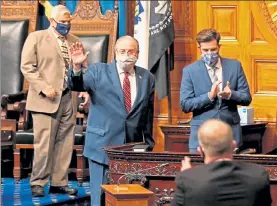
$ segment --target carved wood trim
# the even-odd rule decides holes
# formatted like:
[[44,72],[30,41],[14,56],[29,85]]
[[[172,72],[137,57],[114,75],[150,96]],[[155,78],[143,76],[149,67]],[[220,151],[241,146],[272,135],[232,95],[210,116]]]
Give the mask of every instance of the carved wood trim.
[[274,34],[274,35],[277,40],[277,24],[274,23],[271,16],[269,11],[267,5],[266,1],[260,1],[259,4],[261,12],[265,18],[265,19],[271,30]]
[[117,36],[118,18],[118,3],[119,2],[115,1],[115,6],[114,11],[108,10],[102,15],[99,1],[96,0],[92,1],[81,0],[78,4],[75,12],[73,15],[74,18],[71,22],[71,33],[78,35],[85,35],[83,36],[92,35],[109,35],[108,62],[112,61],[114,57],[114,48]]
[[29,33],[35,31],[37,26],[38,4],[38,1],[30,0],[24,0],[26,1],[18,0],[19,1],[13,0],[15,1],[8,0],[4,0],[2,1],[1,2],[1,19],[4,20],[22,20],[29,19]]

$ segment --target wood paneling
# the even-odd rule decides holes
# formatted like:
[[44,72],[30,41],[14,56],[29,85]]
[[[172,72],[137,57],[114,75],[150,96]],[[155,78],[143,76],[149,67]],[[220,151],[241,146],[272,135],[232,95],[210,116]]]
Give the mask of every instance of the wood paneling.
[[[181,111],[179,100],[180,86],[182,75],[182,71],[185,66],[193,62],[199,58],[199,53],[195,39],[197,32],[205,28],[216,28],[222,35],[220,55],[224,57],[236,59],[241,62],[248,81],[253,99],[251,107],[254,107],[255,115],[255,120],[269,121],[269,125],[265,133],[263,149],[265,152],[277,146],[277,139],[274,134],[276,125],[277,87],[277,24],[272,22],[270,12],[276,11],[276,8],[268,8],[268,1],[182,1],[172,0],[172,4],[175,32],[175,64],[174,69],[171,73],[171,85],[172,123],[176,125],[178,121],[185,121],[190,119],[191,114],[185,114]],[[164,147],[164,137],[159,126],[168,122],[168,102],[166,98],[161,101],[155,98],[154,133],[157,144],[155,150],[162,151]]]

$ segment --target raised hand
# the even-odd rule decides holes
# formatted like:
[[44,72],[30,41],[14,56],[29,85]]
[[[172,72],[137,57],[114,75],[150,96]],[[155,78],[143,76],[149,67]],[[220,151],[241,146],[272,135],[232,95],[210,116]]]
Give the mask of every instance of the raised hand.
[[87,65],[87,59],[89,52],[84,53],[84,48],[81,42],[76,42],[75,44],[74,42],[70,48],[70,52],[74,69],[75,70],[80,70],[82,64]]

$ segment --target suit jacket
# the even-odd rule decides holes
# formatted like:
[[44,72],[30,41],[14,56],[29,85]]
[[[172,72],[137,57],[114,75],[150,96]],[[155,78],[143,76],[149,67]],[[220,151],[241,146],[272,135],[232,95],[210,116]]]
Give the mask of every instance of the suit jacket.
[[79,76],[75,76],[69,72],[69,79],[71,90],[82,91],[87,90],[90,95],[91,103],[89,111],[85,142],[84,155],[90,159],[100,163],[108,164],[108,159],[103,149],[105,146],[118,145],[130,142],[145,142],[152,147],[154,146],[154,141],[152,137],[154,98],[154,90],[155,84],[154,77],[148,70],[135,66],[137,90],[137,95],[132,108],[129,114],[127,114],[124,102],[123,92],[116,67],[115,61],[109,64],[101,63],[94,64],[89,66],[88,69]]
[[248,84],[240,62],[238,61],[225,58],[221,58],[222,70],[222,89],[226,86],[227,81],[229,81],[232,92],[229,100],[222,99],[220,102],[217,97],[213,102],[208,98],[208,93],[212,87],[212,83],[205,64],[201,59],[183,69],[183,73],[180,94],[180,101],[182,110],[187,113],[192,111],[193,115],[191,122],[191,132],[189,142],[189,148],[197,148],[198,144],[197,131],[201,124],[205,121],[212,118],[220,119],[226,122],[232,127],[235,139],[239,147],[241,144],[241,135],[240,118],[237,109],[237,105],[248,106],[251,102],[252,99],[250,93]]
[[[56,38],[50,28],[46,30],[37,31],[30,33],[28,37],[25,42],[22,52],[21,63],[21,70],[24,76],[30,84],[29,86],[26,109],[33,111],[48,113],[55,113],[59,106],[63,89],[65,70],[65,65],[61,50],[58,43]],[[43,95],[52,89],[53,88],[57,91],[57,95],[55,99],[51,100]],[[69,46],[73,43],[80,40],[77,37],[71,34],[67,34],[67,39]]]
[[185,205],[194,206],[270,206],[271,202],[270,187],[268,174],[262,166],[250,163],[230,161],[218,161],[205,165],[199,166],[183,171],[176,176],[176,183],[177,185],[174,199],[171,204],[173,206],[187,206]]

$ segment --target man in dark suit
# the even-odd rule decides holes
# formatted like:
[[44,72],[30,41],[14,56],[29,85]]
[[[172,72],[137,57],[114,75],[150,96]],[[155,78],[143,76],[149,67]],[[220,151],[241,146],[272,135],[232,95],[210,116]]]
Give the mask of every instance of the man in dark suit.
[[192,206],[205,206],[209,205],[216,206],[229,206],[233,205],[238,206],[271,206],[271,200],[269,180],[268,174],[263,167],[252,163],[239,162],[233,161],[233,157],[232,153],[235,143],[233,139],[232,128],[227,124],[219,120],[208,120],[200,126],[198,134],[199,142],[199,150],[201,155],[204,156],[204,165],[191,168],[190,160],[186,156],[182,163],[181,171],[176,177],[176,186],[175,197],[171,205],[174,206],[183,206],[187,205]]
[[106,171],[108,167],[108,158],[103,149],[105,146],[118,145],[131,142],[144,142],[153,148],[154,142],[152,135],[153,119],[154,97],[154,88],[155,86],[154,77],[148,70],[135,66],[138,57],[139,47],[137,40],[130,36],[125,36],[118,39],[115,46],[116,56],[116,60],[109,64],[101,63],[90,65],[86,68],[86,58],[88,54],[84,54],[84,50],[82,45],[78,43],[74,44],[71,50],[71,54],[73,62],[73,69],[69,76],[69,80],[71,89],[79,91],[88,91],[91,101],[91,105],[89,110],[88,123],[86,134],[84,154],[89,160],[91,191],[91,206],[100,206],[101,187],[99,186],[106,183]]
[[240,147],[242,143],[241,139],[242,135],[241,133],[240,118],[237,109],[237,105],[248,106],[251,102],[252,99],[250,93],[248,84],[242,67],[240,61],[220,57],[219,52],[220,46],[219,42],[221,37],[219,33],[212,29],[206,29],[199,32],[196,39],[198,43],[201,55],[201,59],[184,68],[180,92],[180,101],[182,110],[187,113],[192,111],[193,115],[191,122],[191,130],[189,142],[189,148],[190,152],[196,152],[198,146],[197,131],[200,125],[205,121],[212,118],[220,119],[226,122],[232,127],[237,146]]

